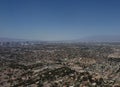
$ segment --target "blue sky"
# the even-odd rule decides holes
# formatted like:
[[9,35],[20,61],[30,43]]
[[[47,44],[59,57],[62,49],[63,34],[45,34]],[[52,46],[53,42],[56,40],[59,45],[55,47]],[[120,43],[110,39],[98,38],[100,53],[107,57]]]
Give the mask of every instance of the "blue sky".
[[69,40],[78,39],[91,36],[102,35],[120,35],[120,0],[0,0],[0,37],[20,38],[22,39],[41,40]]

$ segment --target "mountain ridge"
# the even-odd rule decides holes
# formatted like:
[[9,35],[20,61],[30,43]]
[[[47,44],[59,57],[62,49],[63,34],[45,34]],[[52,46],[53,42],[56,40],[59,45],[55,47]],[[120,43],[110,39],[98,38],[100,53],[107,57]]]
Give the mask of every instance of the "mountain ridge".
[[[77,42],[120,42],[120,35],[103,35],[99,36],[101,35],[95,35],[97,36],[92,36],[86,37],[79,39],[74,40],[76,39],[73,40],[62,40],[58,41],[60,40],[56,41],[47,41],[46,39],[46,42],[70,42],[68,43],[72,42],[70,43]],[[42,41],[40,40],[35,40],[21,39],[12,38],[4,37],[0,37],[0,42],[16,42],[29,41]]]

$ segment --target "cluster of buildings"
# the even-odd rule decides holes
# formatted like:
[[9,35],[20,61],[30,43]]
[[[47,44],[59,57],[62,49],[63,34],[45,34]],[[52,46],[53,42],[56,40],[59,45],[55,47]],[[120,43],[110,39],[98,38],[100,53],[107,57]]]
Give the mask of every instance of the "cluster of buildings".
[[[120,62],[118,61],[110,60],[111,57],[114,58],[119,54],[120,47],[112,46],[108,45],[95,45],[67,44],[32,44],[20,43],[16,44],[16,46],[9,46],[14,44],[12,43],[1,43],[0,50],[0,80],[0,87],[120,87]],[[19,44],[23,44],[25,45],[18,46],[17,45]],[[119,56],[118,59],[119,61]]]

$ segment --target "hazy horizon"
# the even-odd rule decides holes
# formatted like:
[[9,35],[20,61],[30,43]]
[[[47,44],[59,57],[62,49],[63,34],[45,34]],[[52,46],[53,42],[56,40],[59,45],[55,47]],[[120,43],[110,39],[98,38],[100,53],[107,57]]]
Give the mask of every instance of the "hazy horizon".
[[0,3],[0,25],[1,23],[0,30],[0,37],[5,37],[9,38],[22,39],[36,40],[51,41],[70,40],[74,40],[93,36],[120,36],[120,1],[118,0],[69,0],[42,0],[1,0]]

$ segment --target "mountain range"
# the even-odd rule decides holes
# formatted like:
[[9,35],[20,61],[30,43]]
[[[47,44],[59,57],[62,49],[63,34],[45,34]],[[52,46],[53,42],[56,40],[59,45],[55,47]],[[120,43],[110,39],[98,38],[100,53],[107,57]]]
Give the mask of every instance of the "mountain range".
[[9,38],[4,37],[0,37],[0,42],[17,42],[21,41],[19,42],[23,41],[27,41],[28,40],[21,39]]
[[[104,36],[106,35],[102,36],[92,36],[79,39],[74,40],[70,40],[56,41],[49,41],[52,42],[120,42],[120,36],[116,35],[112,36],[112,35],[107,36],[109,35]],[[29,41],[31,41],[31,40],[22,39],[8,38],[0,37],[0,42],[13,42],[11,41],[16,42]],[[41,40],[37,40],[38,41],[43,42]],[[32,41],[36,41],[36,40],[32,40]],[[47,42],[49,42],[48,40]]]

